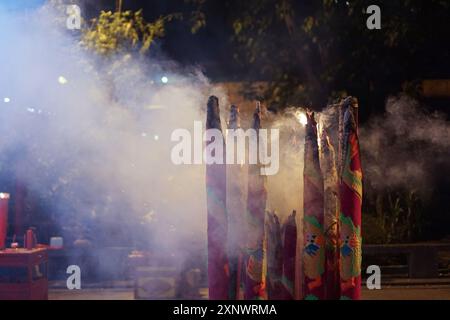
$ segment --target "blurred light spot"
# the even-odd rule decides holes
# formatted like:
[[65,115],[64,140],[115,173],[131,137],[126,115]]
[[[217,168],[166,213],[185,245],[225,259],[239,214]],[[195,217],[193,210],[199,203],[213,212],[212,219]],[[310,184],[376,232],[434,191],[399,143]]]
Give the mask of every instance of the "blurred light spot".
[[9,103],[11,101],[10,98],[6,97],[5,96],[4,101],[5,103]]
[[33,108],[27,108],[27,111],[31,113],[34,113],[35,111],[35,109]]
[[10,197],[11,196],[7,193],[0,193],[0,199],[9,199]]
[[150,223],[155,220],[155,212],[152,210],[143,216],[143,221],[141,222],[146,223]]
[[58,78],[58,82],[63,85],[67,83],[68,82],[67,79],[63,76],[59,76]]
[[143,132],[141,134],[142,137],[147,137],[147,133]]
[[299,123],[304,126],[307,124],[307,118],[305,113],[301,112],[296,112],[296,116]]
[[168,83],[169,79],[168,81],[168,77],[164,76],[161,78],[161,82],[164,84]]
[[159,140],[159,136],[158,135],[154,135],[154,140],[157,141]]

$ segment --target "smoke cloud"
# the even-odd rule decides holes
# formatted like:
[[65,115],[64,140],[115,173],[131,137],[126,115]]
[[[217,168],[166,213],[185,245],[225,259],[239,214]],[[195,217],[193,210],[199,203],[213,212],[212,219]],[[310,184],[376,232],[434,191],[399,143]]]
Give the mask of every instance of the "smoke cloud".
[[404,95],[388,98],[384,115],[373,118],[360,128],[360,140],[363,163],[364,167],[365,183],[378,190],[385,188],[402,188],[406,190],[414,190],[427,197],[432,190],[432,185],[436,175],[435,169],[439,168],[448,167],[448,152],[450,145],[450,126],[445,116],[437,112],[429,112],[416,100]]
[[[65,29],[65,24],[50,8],[46,7],[26,13],[15,13],[0,11],[0,37],[4,44],[0,53],[1,68],[0,87],[0,153],[2,157],[2,176],[11,171],[28,190],[28,196],[46,212],[43,218],[60,226],[60,230],[52,230],[48,236],[64,235],[66,246],[80,239],[89,240],[93,246],[129,246],[163,251],[172,256],[186,255],[185,249],[195,242],[204,246],[206,229],[206,212],[204,178],[204,166],[174,166],[170,158],[171,143],[170,134],[175,128],[186,128],[192,132],[194,121],[205,121],[204,106],[210,94],[216,94],[224,106],[227,102],[225,96],[202,75],[195,70],[182,69],[160,57],[147,60],[125,55],[106,61],[84,52],[77,43],[78,39]],[[41,231],[39,241],[46,243],[49,239],[43,239]],[[168,80],[165,85],[161,80],[164,75]]]

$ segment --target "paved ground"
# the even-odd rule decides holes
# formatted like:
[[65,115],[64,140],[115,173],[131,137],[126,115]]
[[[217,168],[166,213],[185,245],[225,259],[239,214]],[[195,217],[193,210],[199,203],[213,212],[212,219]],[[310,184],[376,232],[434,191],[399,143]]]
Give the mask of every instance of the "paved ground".
[[[442,300],[450,300],[450,285],[416,285],[412,286],[388,286],[384,287],[380,290],[363,290],[363,299],[370,300],[433,300],[437,299]],[[49,299],[52,300],[130,300],[134,299],[134,292],[130,289],[83,289],[79,290],[51,289],[49,293]]]
[[362,295],[364,300],[450,300],[450,285],[438,285],[424,286],[397,286],[385,287],[380,290],[363,290]]
[[134,294],[133,290],[121,289],[84,289],[78,290],[56,289],[51,289],[49,292],[49,300],[134,300]]

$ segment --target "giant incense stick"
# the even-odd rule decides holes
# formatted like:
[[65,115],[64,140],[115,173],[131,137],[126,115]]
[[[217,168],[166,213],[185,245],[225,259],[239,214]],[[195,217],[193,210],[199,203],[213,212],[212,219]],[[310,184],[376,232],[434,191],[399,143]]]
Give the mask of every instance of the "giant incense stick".
[[283,264],[283,259],[282,244],[280,223],[278,217],[275,212],[267,212],[266,223],[266,229],[267,261],[267,291],[268,299],[273,300],[278,300],[283,299],[283,293],[281,281]]
[[[242,277],[242,266],[244,262],[245,236],[245,206],[243,176],[244,172],[243,168],[243,164],[237,163],[227,165],[227,208],[229,223],[228,235],[230,274],[230,299],[241,299],[243,296],[243,292],[241,292]],[[235,139],[236,130],[240,128],[239,108],[233,104],[230,110],[230,114],[228,124],[228,128],[230,132],[226,139]],[[236,147],[234,153],[236,158],[237,152]],[[230,140],[226,145],[230,145]]]
[[[264,221],[267,197],[266,186],[266,177],[261,174],[261,163],[249,164],[248,175],[247,220],[247,246],[245,292],[245,300],[258,299],[266,299],[265,278],[263,264],[265,254],[264,249]],[[256,145],[259,145],[259,139],[258,134],[261,127],[261,108],[258,101],[253,118],[253,127],[258,135],[250,138],[256,140]]]
[[303,257],[304,277],[304,299],[324,299],[324,290],[325,284],[324,280],[325,262],[325,244],[323,224],[324,222],[324,214],[323,193],[324,189],[322,176],[319,161],[318,141],[317,130],[317,124],[314,118],[314,113],[307,111],[307,119],[305,140],[304,163],[304,219],[303,223],[304,241]]
[[339,274],[339,252],[338,243],[339,239],[338,228],[338,199],[337,174],[335,156],[335,151],[325,128],[321,132],[320,146],[321,166],[324,182],[324,225],[326,246],[325,249],[326,262],[325,275],[326,282],[325,293],[325,299],[339,299],[340,295]]
[[342,162],[340,166],[339,188],[340,206],[340,224],[339,228],[340,236],[340,256],[341,262],[340,271],[341,299],[360,299],[361,293],[361,264],[362,254],[361,247],[362,243],[361,232],[362,179],[362,170],[360,156],[358,134],[357,109],[358,107],[357,100],[349,96],[341,105],[340,116],[340,125],[341,153],[340,158]]
[[296,262],[297,240],[296,210],[294,210],[285,223],[283,227],[283,266],[282,273],[283,295],[283,300],[293,300],[295,297],[295,270]]
[[[228,288],[229,284],[229,276],[228,263],[226,251],[227,231],[226,194],[226,176],[225,155],[225,148],[223,145],[223,164],[206,164],[207,214],[208,232],[208,277],[209,299],[227,299],[229,292]],[[206,129],[216,129],[221,131],[221,125],[218,98],[212,95],[208,100],[207,111]],[[207,145],[213,142],[208,141]],[[212,156],[207,153],[206,156]]]

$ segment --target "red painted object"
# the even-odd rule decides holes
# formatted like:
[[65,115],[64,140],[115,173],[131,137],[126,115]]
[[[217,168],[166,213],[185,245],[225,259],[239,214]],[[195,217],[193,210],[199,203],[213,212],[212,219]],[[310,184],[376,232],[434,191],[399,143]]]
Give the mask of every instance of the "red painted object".
[[317,132],[317,124],[314,118],[314,113],[307,111],[307,119],[305,140],[304,163],[304,181],[303,198],[304,208],[303,231],[304,246],[303,249],[303,269],[304,273],[303,290],[305,300],[323,300],[325,296],[325,250],[324,221],[324,182],[320,167]]
[[5,248],[6,246],[7,227],[8,221],[8,210],[9,194],[5,193],[0,193],[0,250]]
[[341,142],[341,158],[342,163],[339,186],[340,206],[341,211],[339,228],[340,236],[340,266],[341,300],[346,299],[357,300],[361,298],[361,270],[362,248],[361,223],[361,214],[363,191],[363,185],[362,180],[363,176],[361,162],[359,146],[358,129],[358,107],[357,100],[350,97],[345,100],[341,107],[340,125],[342,134],[340,138]]
[[47,250],[42,248],[29,250],[21,248],[19,249],[12,249],[0,250],[0,300],[48,300],[48,280],[47,275],[48,257]]
[[30,227],[30,229],[28,229],[25,235],[25,243],[24,247],[28,250],[32,250],[35,246],[35,236],[33,231]]

